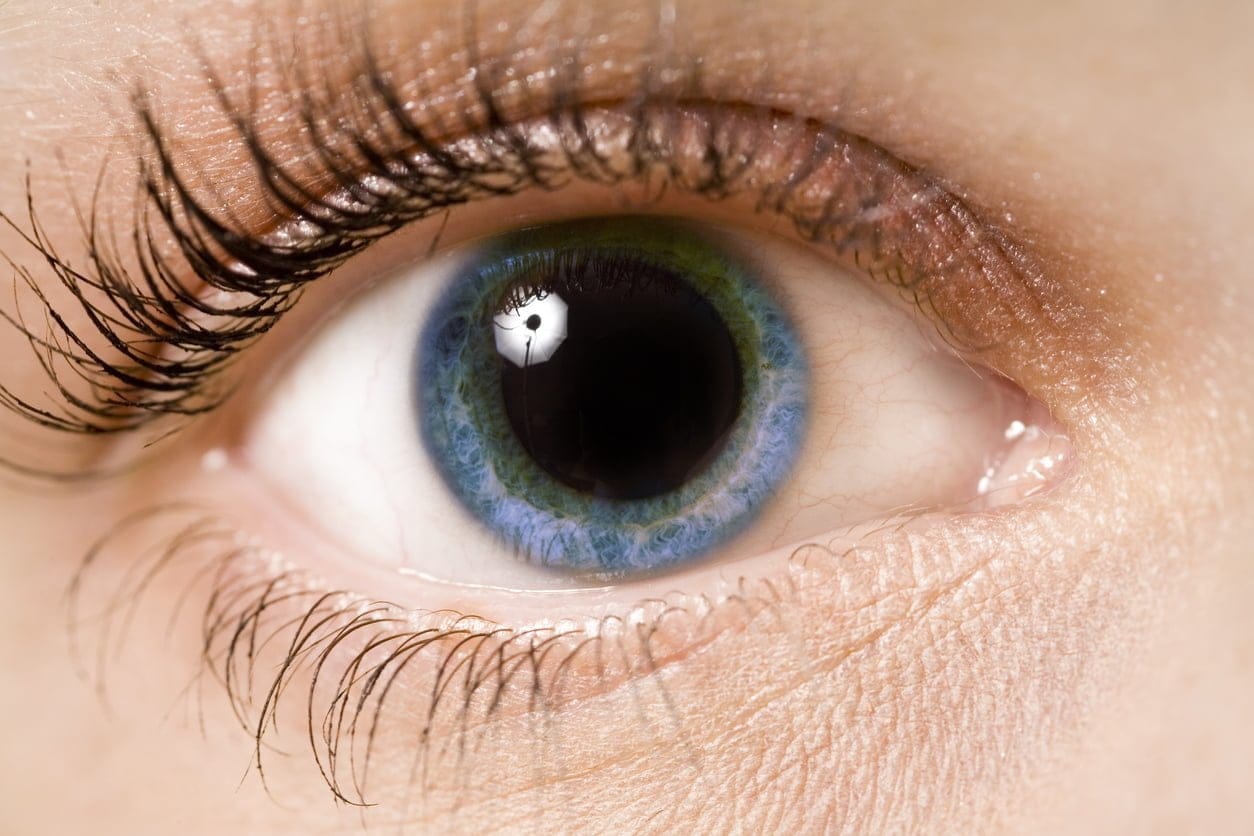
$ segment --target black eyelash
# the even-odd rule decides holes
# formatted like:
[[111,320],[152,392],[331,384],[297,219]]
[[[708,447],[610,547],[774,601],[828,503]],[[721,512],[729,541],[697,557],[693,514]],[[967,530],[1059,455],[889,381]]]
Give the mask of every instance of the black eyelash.
[[[346,592],[327,591],[310,584],[299,570],[274,570],[260,550],[240,544],[230,525],[191,503],[148,507],[120,522],[90,550],[69,590],[69,629],[80,673],[104,698],[108,664],[130,640],[134,621],[150,590],[169,578],[184,589],[167,621],[169,634],[197,612],[188,608],[190,594],[205,595],[199,614],[200,660],[183,695],[203,707],[205,683],[222,689],[239,724],[254,741],[253,766],[265,784],[267,756],[277,750],[281,711],[291,704],[292,690],[304,702],[304,734],[323,778],[337,799],[353,805],[371,805],[370,764],[387,723],[399,721],[406,747],[412,744],[414,791],[424,789],[426,771],[450,755],[460,762],[476,750],[475,727],[511,710],[550,715],[578,696],[573,664],[591,665],[583,675],[602,689],[647,676],[661,666],[654,639],[676,619],[691,648],[712,639],[721,629],[711,606],[697,612],[660,600],[637,605],[646,617],[630,623],[621,618],[601,618],[593,631],[586,626],[510,629],[457,613],[418,613]],[[765,581],[750,590],[742,579],[740,592],[719,603],[739,608],[742,621],[779,606],[781,591]],[[100,566],[119,541],[174,530],[161,536],[121,573]],[[421,696],[421,720],[403,710],[393,721],[385,711],[401,691]],[[89,629],[95,640],[94,653],[85,655],[79,641]],[[433,673],[424,691],[413,682],[422,670]],[[664,710],[669,703],[665,695],[650,695],[650,702]],[[418,626],[413,622],[443,615],[438,625]]]
[[[544,89],[498,93],[499,64],[470,50],[470,101],[450,124],[448,114],[408,107],[409,100],[377,61],[365,31],[352,58],[352,92],[314,84],[300,62],[274,62],[288,68],[279,90],[302,129],[299,164],[283,162],[263,136],[255,86],[240,102],[204,60],[208,87],[252,162],[257,193],[281,227],[258,234],[241,221],[203,175],[194,170],[162,123],[155,98],[138,85],[131,98],[140,128],[139,168],[132,234],[120,240],[104,213],[105,171],[80,222],[88,250],[87,269],[74,268],[43,231],[28,181],[28,229],[1,215],[36,251],[88,323],[88,334],[78,335],[28,267],[9,263],[43,308],[43,333],[18,312],[3,314],[24,336],[61,397],[58,407],[44,406],[0,386],[0,403],[37,424],[72,433],[97,434],[135,430],[165,416],[192,417],[216,408],[231,392],[220,374],[298,301],[301,291],[370,244],[413,222],[478,199],[514,194],[528,188],[558,189],[574,178],[602,184],[642,181],[661,194],[669,186],[717,200],[755,188],[758,209],[788,216],[801,236],[833,245],[875,278],[901,287],[921,309],[937,311],[925,280],[969,268],[989,272],[1014,258],[1001,240],[984,232],[961,203],[870,143],[821,124],[796,132],[791,170],[784,182],[752,183],[759,142],[772,137],[743,130],[744,108],[703,106],[698,72],[673,74],[672,61],[645,62],[648,67],[671,67],[668,83],[646,70],[634,98],[622,107],[628,132],[625,159],[609,160],[588,125],[592,108],[582,102],[579,55],[558,56],[554,66],[574,68],[551,77]],[[561,147],[557,160],[548,157],[506,116],[516,111],[540,113]],[[843,154],[859,155],[863,169],[821,189],[810,182],[827,161]],[[680,129],[698,134],[699,153],[683,164],[676,157],[674,134]],[[926,252],[928,267],[916,266],[902,251],[907,245]],[[883,234],[887,216],[896,219],[906,243]],[[758,112],[777,123],[796,117]],[[937,253],[936,238],[953,246]]]
[[[303,125],[307,166],[302,170],[278,160],[259,133],[251,93],[247,104],[234,100],[212,68],[206,70],[209,87],[252,159],[260,194],[275,217],[302,231],[290,239],[250,232],[183,163],[175,139],[166,134],[153,97],[138,86],[131,99],[142,133],[138,193],[128,270],[120,241],[104,224],[99,183],[87,214],[78,214],[88,253],[88,270],[75,269],[44,233],[28,184],[28,229],[1,215],[33,248],[110,350],[100,351],[73,330],[59,308],[41,289],[31,268],[9,263],[43,306],[48,330],[43,336],[19,314],[4,316],[25,335],[66,406],[56,412],[0,387],[0,402],[36,423],[62,431],[96,434],[132,430],[166,415],[192,416],[214,409],[228,393],[211,385],[232,358],[266,332],[298,300],[301,290],[376,240],[412,222],[477,199],[514,194],[527,188],[557,189],[573,176],[608,184],[639,175],[664,161],[665,149],[647,141],[650,120],[642,119],[631,145],[635,157],[626,170],[609,167],[587,131],[573,75],[554,85],[547,109],[549,124],[563,136],[564,165],[543,162],[524,134],[508,125],[491,83],[495,67],[489,62],[476,63],[473,89],[479,107],[463,109],[457,125],[425,123],[423,115],[411,113],[378,64],[364,36],[352,93],[312,86],[296,66],[284,92]],[[711,196],[723,194],[736,175],[711,135],[707,176],[684,187]],[[649,114],[657,103],[651,97],[638,102],[639,114]],[[436,132],[468,138],[451,145],[436,138]],[[229,295],[226,303],[211,301],[206,289]],[[333,184],[329,194],[301,183]]]

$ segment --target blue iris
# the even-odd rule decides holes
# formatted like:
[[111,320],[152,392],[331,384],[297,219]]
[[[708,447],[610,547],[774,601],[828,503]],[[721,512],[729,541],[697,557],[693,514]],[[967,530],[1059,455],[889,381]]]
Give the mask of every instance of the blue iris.
[[[617,218],[519,230],[488,242],[463,266],[426,321],[417,354],[417,397],[424,444],[449,488],[474,517],[524,559],[562,572],[620,578],[670,568],[701,557],[747,528],[795,466],[807,419],[809,380],[803,346],[790,320],[744,262],[699,230],[661,219]],[[616,277],[636,273],[677,277],[720,317],[738,360],[740,380],[735,418],[710,457],[685,480],[660,494],[628,499],[608,497],[554,477],[551,466],[536,459],[507,412],[503,379],[544,349],[539,315],[528,318],[524,302],[562,296],[561,283],[573,275],[605,273],[607,264]],[[509,361],[499,339],[503,315],[510,321],[523,348]],[[561,335],[546,351],[581,351],[580,346],[560,344]]]

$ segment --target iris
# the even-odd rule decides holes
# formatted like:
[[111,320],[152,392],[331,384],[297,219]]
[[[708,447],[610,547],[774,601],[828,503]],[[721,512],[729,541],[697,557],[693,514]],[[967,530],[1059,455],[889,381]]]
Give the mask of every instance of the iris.
[[571,573],[617,577],[666,569],[697,558],[740,532],[753,520],[794,466],[805,428],[809,382],[802,344],[787,316],[744,261],[698,229],[662,219],[632,217],[581,221],[520,230],[488,242],[463,266],[425,323],[417,354],[418,410],[425,446],[451,491],[480,522],[526,560]]

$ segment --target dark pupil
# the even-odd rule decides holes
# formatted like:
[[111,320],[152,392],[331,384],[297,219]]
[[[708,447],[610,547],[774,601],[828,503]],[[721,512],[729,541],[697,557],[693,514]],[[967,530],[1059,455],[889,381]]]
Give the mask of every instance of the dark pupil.
[[[564,339],[548,359],[521,366],[501,358],[504,403],[512,428],[526,450],[543,469],[566,485],[599,497],[624,500],[640,499],[670,492],[695,476],[715,459],[739,414],[742,394],[742,372],[733,337],[713,305],[689,283],[657,266],[618,262],[565,267],[572,275],[542,281],[547,293],[556,294],[567,305]],[[541,345],[555,317],[530,314],[522,322],[533,345]]]

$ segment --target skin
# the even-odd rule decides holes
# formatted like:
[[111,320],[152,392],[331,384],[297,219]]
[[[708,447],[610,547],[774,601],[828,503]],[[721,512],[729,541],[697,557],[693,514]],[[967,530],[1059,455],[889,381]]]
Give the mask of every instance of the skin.
[[[0,571],[0,715],[7,720],[0,760],[0,798],[12,833],[287,833],[356,828],[427,831],[685,829],[1013,832],[1236,832],[1245,828],[1253,735],[1245,705],[1254,685],[1251,543],[1254,532],[1254,386],[1254,188],[1251,12],[1236,3],[1145,10],[1138,4],[812,3],[785,1],[731,15],[696,1],[684,13],[712,21],[693,36],[716,83],[765,62],[771,74],[753,89],[764,103],[840,123],[930,173],[1027,239],[1064,304],[1083,311],[1072,332],[1027,340],[1042,353],[997,363],[1070,422],[1081,461],[1066,483],[1035,509],[947,523],[874,544],[859,561],[805,560],[773,616],[727,614],[729,627],[696,652],[674,636],[666,666],[626,687],[595,687],[554,716],[561,753],[538,751],[524,714],[507,709],[491,729],[492,755],[467,762],[474,780],[441,774],[423,799],[368,812],[335,807],[293,733],[273,771],[274,798],[247,771],[251,750],[216,691],[205,691],[203,724],[177,695],[199,651],[195,633],[163,635],[168,609],[143,610],[137,636],[108,670],[109,712],[78,675],[67,651],[61,601],[87,546],[126,509],[179,483],[214,429],[180,440],[155,468],[104,489],[67,489],[9,475],[0,478],[0,523],[7,543]],[[131,125],[110,73],[120,67],[155,80],[193,152],[230,190],[241,177],[238,152],[207,108],[195,63],[179,41],[183,21],[205,35],[227,67],[245,66],[251,17],[207,3],[17,3],[0,8],[0,212],[22,216],[26,164],[55,185],[59,150],[70,180],[88,183]],[[45,188],[44,231],[73,259],[83,253],[63,192]],[[447,24],[430,4],[401,4],[395,28],[401,41]],[[43,378],[6,340],[0,370],[6,386],[38,390]],[[364,595],[405,597],[370,573],[316,566]],[[254,509],[239,509],[241,523],[296,551],[299,535]],[[9,422],[6,447],[59,455],[49,438]],[[526,600],[475,601],[503,622],[526,611]],[[767,554],[741,571],[769,576],[788,556]],[[3,232],[0,251],[35,265],[12,231]],[[405,745],[385,745],[384,768],[405,769]],[[385,252],[346,269],[366,274],[388,263]],[[150,594],[168,605],[180,592],[174,579]]]

